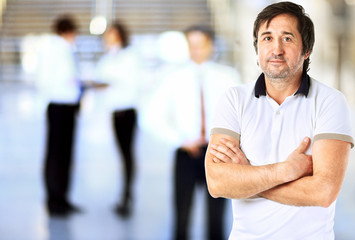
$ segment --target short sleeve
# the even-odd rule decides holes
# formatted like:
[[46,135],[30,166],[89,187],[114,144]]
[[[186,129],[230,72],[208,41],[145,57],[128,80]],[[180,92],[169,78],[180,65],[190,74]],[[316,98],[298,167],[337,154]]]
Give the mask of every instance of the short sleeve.
[[237,112],[239,100],[238,102],[238,87],[233,87],[235,88],[231,88],[222,96],[217,104],[214,114],[212,125],[211,134],[225,134],[240,140],[240,124],[239,117]]
[[345,141],[350,142],[352,147],[354,146],[354,142],[353,138],[351,116],[349,107],[343,94],[336,90],[335,92],[329,95],[320,103],[315,127],[314,141],[321,139],[333,139]]

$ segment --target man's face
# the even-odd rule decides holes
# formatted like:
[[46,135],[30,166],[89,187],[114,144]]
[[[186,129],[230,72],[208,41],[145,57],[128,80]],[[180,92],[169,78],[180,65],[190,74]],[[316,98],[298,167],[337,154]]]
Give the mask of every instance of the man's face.
[[196,31],[194,31],[187,34],[187,39],[189,47],[190,57],[193,61],[199,64],[200,64],[208,60],[211,56],[213,52],[213,44],[211,40],[204,34],[200,32]]
[[62,34],[61,33],[61,37],[63,37],[67,42],[71,44],[75,44],[76,40],[76,34],[77,36],[76,32],[67,32]]
[[104,33],[103,37],[106,48],[109,49],[114,46],[121,43],[121,40],[119,35],[116,29],[112,28],[110,28]]
[[298,30],[298,22],[296,18],[290,15],[283,14],[275,17],[270,21],[268,27],[266,22],[261,25],[258,34],[258,58],[260,66],[267,78],[275,80],[290,79],[298,73],[302,72],[304,60],[308,58],[309,54],[307,52],[304,56],[302,53],[303,48],[302,43],[302,38]]

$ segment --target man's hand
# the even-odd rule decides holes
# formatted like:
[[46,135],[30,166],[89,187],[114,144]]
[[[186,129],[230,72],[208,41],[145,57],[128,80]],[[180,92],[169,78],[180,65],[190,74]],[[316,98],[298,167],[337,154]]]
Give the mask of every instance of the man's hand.
[[213,156],[213,161],[217,163],[219,162],[224,163],[233,163],[246,165],[250,165],[249,161],[248,160],[237,144],[231,141],[224,138],[221,138],[218,145],[216,144],[211,144],[210,147],[210,152]]
[[197,157],[201,155],[202,151],[201,146],[203,146],[207,145],[207,141],[203,138],[201,138],[194,140],[190,141],[186,141],[182,146],[181,148],[186,151],[189,155],[193,157]]
[[290,178],[290,179],[294,180],[304,176],[311,176],[313,173],[313,167],[312,156],[310,155],[306,155],[305,153],[309,146],[311,141],[308,137],[305,137],[299,146],[287,157],[286,162],[287,164],[291,164],[291,166],[293,167],[289,168],[293,170],[288,173]]

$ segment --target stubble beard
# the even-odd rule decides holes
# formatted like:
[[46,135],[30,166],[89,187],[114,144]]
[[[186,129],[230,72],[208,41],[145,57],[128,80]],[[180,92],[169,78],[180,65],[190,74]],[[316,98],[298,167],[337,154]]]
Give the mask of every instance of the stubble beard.
[[[268,79],[272,82],[277,83],[288,83],[292,78],[297,71],[298,73],[299,68],[303,66],[294,66],[294,68],[290,68],[290,66],[286,65],[283,69],[279,70],[276,69],[272,70],[272,66],[270,66],[266,65],[266,67],[264,73]],[[275,59],[279,59],[287,61],[281,56],[274,56],[267,60]]]
[[266,73],[265,74],[269,80],[275,83],[279,83],[283,82],[283,83],[287,82],[287,79],[289,79],[290,71],[289,67],[285,68],[280,71],[274,70],[270,70],[268,67],[264,73]]
[[[288,77],[290,73],[290,69],[288,65],[284,68],[280,70],[274,69],[276,70],[271,70],[272,66],[270,66],[266,65],[266,69],[265,69],[264,73],[271,81],[276,82],[283,82]],[[274,59],[277,59],[285,61],[285,58],[282,56],[273,56],[268,59],[267,64],[269,63],[270,65],[270,61]]]

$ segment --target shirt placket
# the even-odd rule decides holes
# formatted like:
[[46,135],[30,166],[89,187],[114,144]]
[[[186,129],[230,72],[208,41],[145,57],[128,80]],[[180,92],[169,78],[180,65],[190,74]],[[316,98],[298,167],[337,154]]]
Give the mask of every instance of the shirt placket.
[[[271,156],[275,156],[274,157],[278,156],[278,150],[280,146],[281,136],[283,121],[284,116],[283,105],[280,105],[273,100],[273,99],[268,96],[268,100],[272,107],[273,112],[272,116],[271,133],[271,140],[272,152]],[[276,161],[280,161],[280,159],[268,159],[269,163],[273,163]]]

